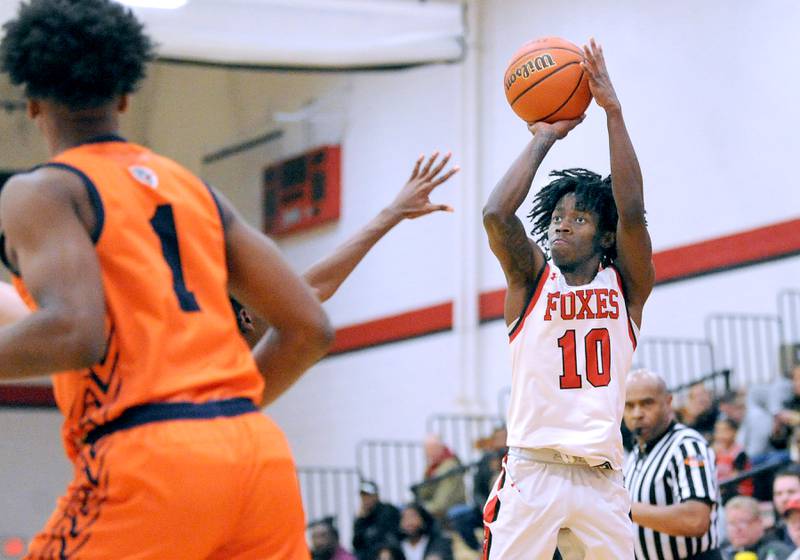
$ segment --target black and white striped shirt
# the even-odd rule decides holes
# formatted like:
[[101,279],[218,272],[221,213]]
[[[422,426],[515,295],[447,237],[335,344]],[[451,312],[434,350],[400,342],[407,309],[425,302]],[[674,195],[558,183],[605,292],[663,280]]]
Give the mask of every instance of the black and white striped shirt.
[[717,516],[718,493],[714,453],[705,440],[698,432],[682,424],[673,422],[662,436],[646,445],[644,451],[635,448],[626,461],[624,472],[624,480],[632,501],[661,506],[671,505],[694,499],[706,502],[712,506],[710,529],[703,537],[676,537],[664,534],[642,526],[634,525],[636,536],[635,551],[637,560],[682,560],[691,558],[698,554],[718,547]]

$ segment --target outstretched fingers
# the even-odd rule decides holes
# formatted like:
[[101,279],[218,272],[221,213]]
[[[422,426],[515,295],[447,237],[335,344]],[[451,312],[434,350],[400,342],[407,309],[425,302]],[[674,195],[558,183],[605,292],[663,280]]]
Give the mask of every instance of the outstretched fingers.
[[424,159],[424,154],[421,154],[417,160],[416,161],[413,170],[409,179],[409,182],[412,181],[418,177],[420,169],[421,164]]
[[454,175],[460,171],[460,166],[455,166],[439,177],[435,178],[431,180],[426,189],[429,193],[435,188],[450,179]]
[[430,171],[428,177],[432,179],[436,177],[442,170],[446,165],[452,156],[452,152],[447,152],[441,161],[434,167]]
[[419,175],[422,179],[423,178],[427,177],[431,168],[433,164],[439,156],[439,151],[435,151],[430,157],[425,166],[422,170]]

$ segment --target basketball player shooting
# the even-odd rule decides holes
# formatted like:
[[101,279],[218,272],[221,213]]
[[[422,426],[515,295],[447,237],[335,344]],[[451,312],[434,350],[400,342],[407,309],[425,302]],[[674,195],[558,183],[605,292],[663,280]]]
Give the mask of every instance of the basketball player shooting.
[[485,531],[484,560],[552,559],[559,529],[568,529],[584,544],[587,559],[617,560],[634,558],[630,503],[622,482],[623,450],[620,431],[624,402],[625,377],[630,366],[643,307],[654,283],[650,238],[646,227],[641,170],[625,125],[620,104],[606,68],[602,48],[592,39],[584,49],[583,70],[587,73],[592,94],[606,114],[610,148],[611,175],[606,179],[582,168],[551,172],[555,179],[537,193],[529,216],[533,224],[531,240],[516,213],[528,194],[535,174],[549,150],[584,119],[528,125],[534,137],[492,192],[484,209],[484,223],[492,250],[502,266],[507,282],[504,316],[509,329],[512,363],[512,390],[508,415],[508,458],[484,509]]

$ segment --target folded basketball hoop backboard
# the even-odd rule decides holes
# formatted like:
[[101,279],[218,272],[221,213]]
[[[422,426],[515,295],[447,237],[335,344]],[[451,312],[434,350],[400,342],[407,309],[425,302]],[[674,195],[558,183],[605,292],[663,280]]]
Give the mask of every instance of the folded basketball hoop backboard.
[[[134,12],[144,21],[149,32],[159,45],[159,57],[169,61],[239,67],[336,70],[404,67],[432,63],[458,61],[462,55],[463,24],[461,6],[456,3],[428,1],[423,3],[404,0],[189,0],[186,4],[174,9],[133,7]],[[0,22],[14,17],[18,1],[0,2]]]

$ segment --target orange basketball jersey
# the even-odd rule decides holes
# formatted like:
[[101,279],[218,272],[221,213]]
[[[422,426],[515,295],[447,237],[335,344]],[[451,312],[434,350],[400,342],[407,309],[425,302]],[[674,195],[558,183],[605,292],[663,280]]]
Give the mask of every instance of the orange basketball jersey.
[[[52,376],[56,401],[65,417],[63,434],[68,455],[74,458],[88,431],[119,416],[127,408],[145,403],[187,401],[196,402],[243,397],[259,402],[264,384],[244,339],[240,336],[227,292],[227,273],[224,232],[219,208],[209,188],[185,168],[145,148],[116,137],[107,137],[65,151],[46,165],[70,170],[83,180],[96,211],[98,225],[92,233],[101,268],[106,304],[106,353],[101,362],[90,369],[60,373]],[[21,277],[14,280],[24,299],[32,304]]]

